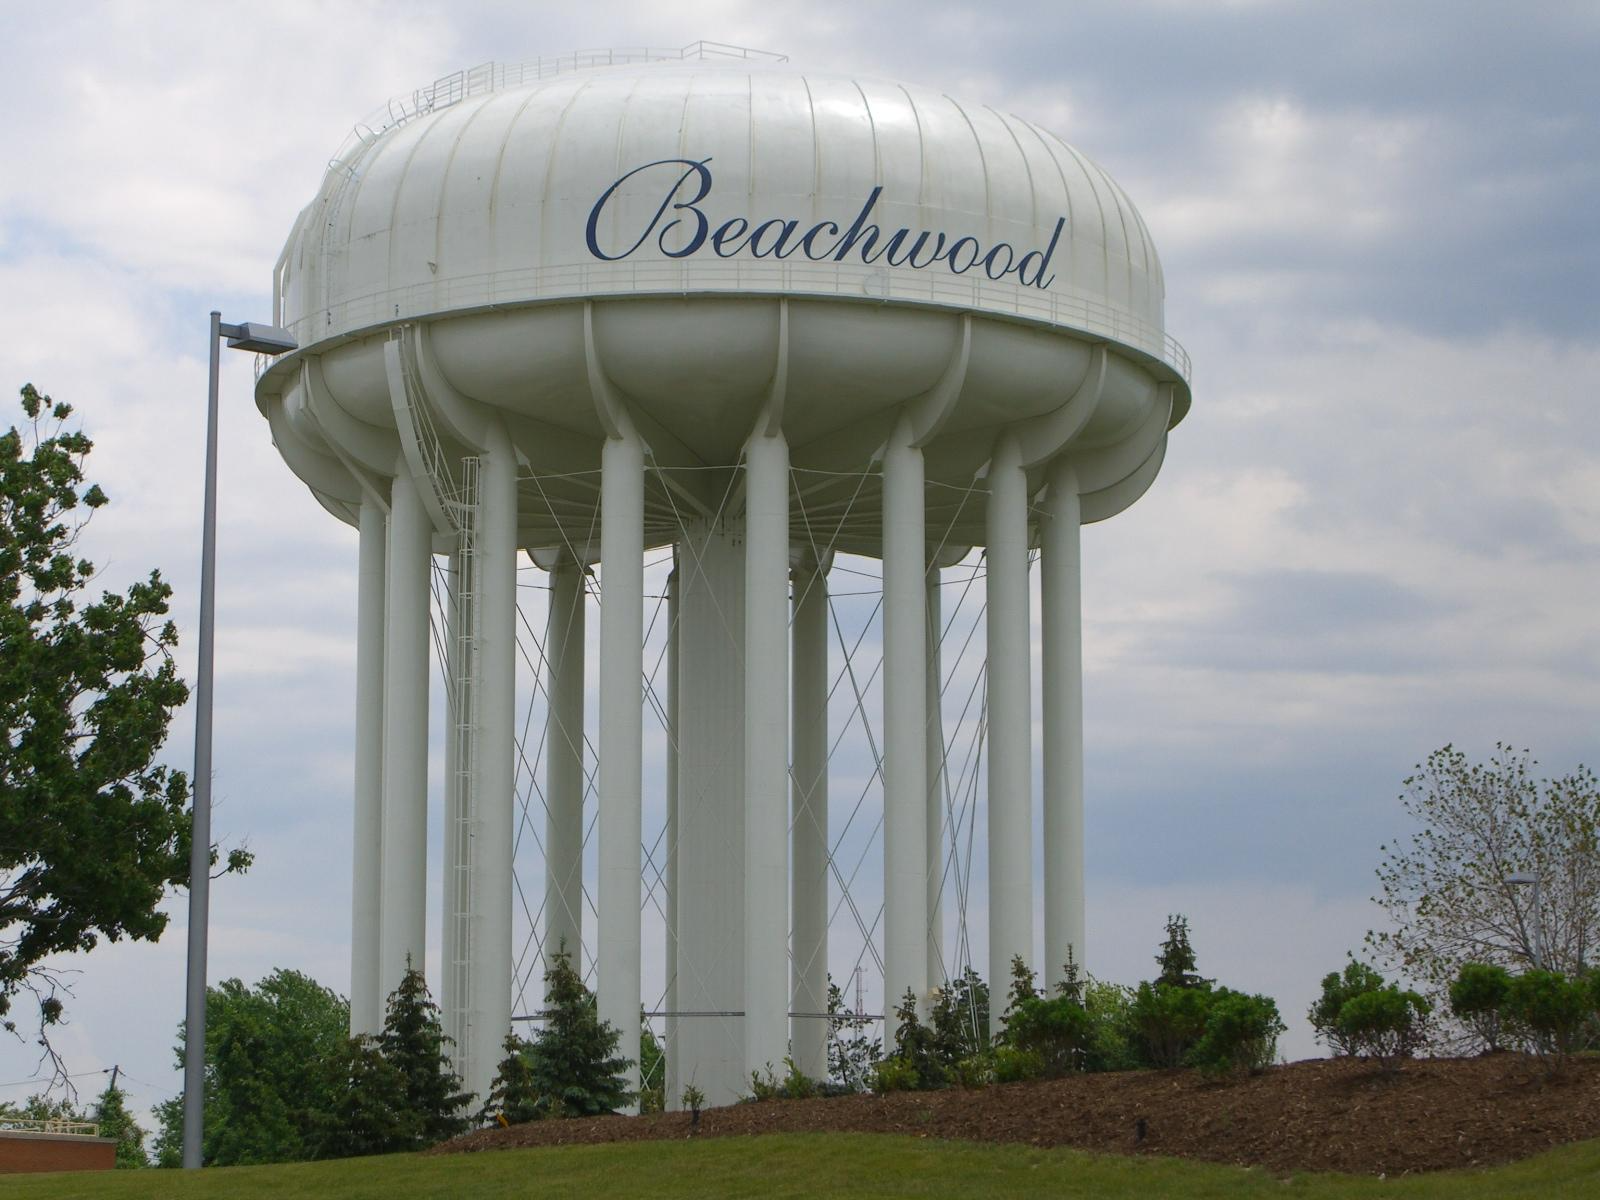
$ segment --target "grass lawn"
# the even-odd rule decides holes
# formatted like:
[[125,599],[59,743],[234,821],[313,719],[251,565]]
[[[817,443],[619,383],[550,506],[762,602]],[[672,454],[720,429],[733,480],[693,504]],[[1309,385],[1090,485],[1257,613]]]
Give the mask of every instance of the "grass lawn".
[[1600,1195],[1600,1140],[1566,1147],[1509,1167],[1388,1181],[1333,1175],[1302,1176],[1286,1183],[1260,1172],[1164,1159],[1093,1155],[1068,1150],[936,1141],[884,1135],[788,1135],[522,1150],[427,1158],[410,1155],[267,1167],[0,1177],[0,1200],[107,1197],[370,1197],[381,1200],[417,1197],[650,1197],[665,1200],[719,1200],[724,1197],[1041,1197],[1153,1198],[1313,1197],[1590,1198]]

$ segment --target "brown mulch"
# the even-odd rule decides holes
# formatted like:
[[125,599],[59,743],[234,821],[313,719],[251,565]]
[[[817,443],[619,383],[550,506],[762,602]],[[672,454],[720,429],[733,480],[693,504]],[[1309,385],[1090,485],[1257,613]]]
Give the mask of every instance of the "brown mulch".
[[1279,1174],[1310,1170],[1392,1175],[1507,1163],[1571,1141],[1600,1137],[1600,1059],[1578,1060],[1554,1077],[1520,1054],[1500,1054],[1481,1058],[1418,1060],[1391,1077],[1358,1060],[1311,1060],[1273,1068],[1258,1076],[1211,1084],[1192,1072],[1135,1072],[1088,1075],[981,1089],[749,1103],[703,1111],[696,1130],[687,1112],[544,1122],[478,1131],[434,1148],[433,1154],[535,1146],[803,1132],[863,1132],[1070,1147],[1102,1152],[1169,1155],[1267,1169]]

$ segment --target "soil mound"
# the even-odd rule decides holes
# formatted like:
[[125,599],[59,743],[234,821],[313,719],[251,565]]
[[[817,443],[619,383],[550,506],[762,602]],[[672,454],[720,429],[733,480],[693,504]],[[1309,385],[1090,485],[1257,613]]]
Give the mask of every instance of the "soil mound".
[[1192,1072],[1135,1072],[1089,1075],[979,1089],[750,1103],[703,1111],[696,1128],[687,1112],[543,1122],[475,1132],[434,1148],[434,1154],[520,1147],[792,1132],[866,1132],[1069,1147],[1104,1152],[1169,1155],[1265,1169],[1281,1174],[1310,1170],[1392,1175],[1507,1163],[1571,1141],[1600,1137],[1600,1059],[1579,1060],[1554,1077],[1520,1054],[1500,1054],[1476,1058],[1417,1060],[1392,1076],[1353,1060],[1310,1060],[1271,1068],[1261,1075],[1211,1083]]

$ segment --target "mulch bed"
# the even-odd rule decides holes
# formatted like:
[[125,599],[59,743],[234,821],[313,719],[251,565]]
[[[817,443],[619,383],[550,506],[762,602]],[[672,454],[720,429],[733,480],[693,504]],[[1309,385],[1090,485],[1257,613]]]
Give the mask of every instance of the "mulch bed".
[[697,1130],[686,1112],[545,1122],[475,1132],[434,1148],[432,1154],[522,1147],[800,1132],[869,1132],[1181,1157],[1264,1168],[1281,1175],[1304,1170],[1394,1175],[1505,1163],[1572,1141],[1600,1137],[1600,1059],[1579,1060],[1552,1077],[1536,1062],[1515,1053],[1477,1058],[1418,1060],[1389,1077],[1360,1060],[1311,1060],[1272,1068],[1258,1076],[1211,1084],[1192,1072],[1128,1072],[965,1090],[750,1103],[702,1111]]

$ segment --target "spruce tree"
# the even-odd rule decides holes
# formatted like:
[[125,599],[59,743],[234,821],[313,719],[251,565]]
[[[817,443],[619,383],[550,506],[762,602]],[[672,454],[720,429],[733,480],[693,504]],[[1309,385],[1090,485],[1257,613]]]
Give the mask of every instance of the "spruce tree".
[[542,1115],[530,1060],[532,1044],[513,1032],[508,1032],[503,1045],[504,1055],[492,1084],[489,1098],[479,1119],[486,1122],[501,1117],[507,1125],[524,1123],[537,1119]]
[[328,1108],[315,1112],[308,1141],[312,1156],[323,1159],[389,1153],[417,1149],[426,1144],[423,1119],[409,1106],[405,1074],[385,1057],[376,1039],[363,1035],[348,1038],[326,1065]]
[[408,969],[397,989],[388,999],[384,1028],[378,1040],[383,1058],[402,1073],[406,1108],[419,1118],[422,1142],[429,1145],[464,1132],[469,1123],[461,1112],[473,1098],[461,1090],[461,1080],[449,1068],[444,1050],[450,1040],[443,1034],[439,1010],[432,1000],[421,972],[408,965]]
[[634,1099],[622,1075],[632,1061],[617,1053],[621,1033],[609,1023],[599,1020],[595,1000],[572,965],[570,955],[563,945],[546,972],[546,1019],[529,1052],[529,1065],[539,1108],[550,1115],[565,1118],[613,1113]]

